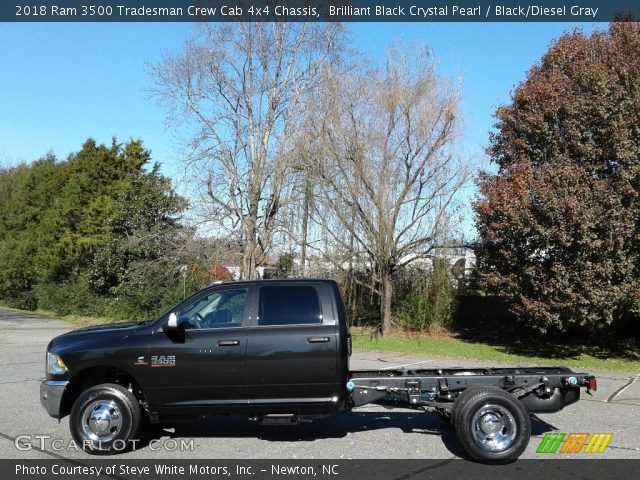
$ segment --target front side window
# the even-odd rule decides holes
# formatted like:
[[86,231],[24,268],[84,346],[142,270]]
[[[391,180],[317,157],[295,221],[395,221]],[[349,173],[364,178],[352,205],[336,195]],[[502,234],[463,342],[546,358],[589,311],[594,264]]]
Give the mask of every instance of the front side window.
[[322,314],[319,299],[316,289],[311,286],[291,286],[284,285],[280,286],[263,286],[260,291],[259,318],[259,325],[284,325],[307,324],[317,324],[322,323]]
[[242,324],[248,289],[243,288],[241,289],[231,289],[212,292],[210,294],[200,298],[193,303],[189,305],[180,312],[180,323],[185,322],[185,328],[200,329],[234,327],[240,327]]

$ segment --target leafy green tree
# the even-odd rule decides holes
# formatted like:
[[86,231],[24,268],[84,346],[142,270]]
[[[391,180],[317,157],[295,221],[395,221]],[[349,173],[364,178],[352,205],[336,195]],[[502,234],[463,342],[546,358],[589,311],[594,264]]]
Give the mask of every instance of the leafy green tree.
[[32,289],[40,274],[36,261],[47,242],[46,236],[42,235],[38,228],[45,213],[53,200],[56,191],[54,179],[57,166],[55,158],[50,155],[31,164],[2,170],[0,174],[0,236],[0,296],[4,297],[12,305],[20,307],[33,307]]
[[180,215],[187,205],[186,200],[175,193],[168,178],[161,175],[157,163],[151,171],[137,176],[116,197],[112,216],[109,225],[111,231],[104,247],[99,250],[89,271],[90,284],[96,292],[117,296],[129,302],[134,309],[140,309],[146,312],[153,312],[164,305],[162,299],[165,289],[180,283],[185,233],[180,221]]
[[61,164],[57,172],[60,186],[59,193],[43,219],[40,231],[50,238],[49,247],[42,257],[41,267],[45,277],[56,281],[60,281],[76,276],[91,263],[96,252],[108,241],[111,231],[110,223],[115,214],[116,200],[130,185],[133,180],[144,173],[143,167],[150,158],[150,153],[143,148],[141,141],[131,141],[124,147],[114,140],[111,146],[97,145],[93,139],[88,139],[78,153],[71,155],[67,161]]
[[539,64],[532,67],[525,81],[515,89],[511,104],[498,108],[496,131],[491,137],[490,156],[499,169],[496,174],[484,173],[479,180],[479,197],[475,205],[480,242],[478,250],[480,281],[486,289],[507,299],[514,313],[541,331],[571,331],[599,335],[617,329],[639,328],[640,310],[640,24],[613,22],[607,31],[598,31],[587,37],[580,30],[565,34],[552,45]]
[[119,317],[145,315],[157,312],[175,295],[170,291],[181,278],[177,270],[183,260],[180,255],[185,240],[192,232],[185,230],[179,222],[181,213],[186,207],[186,201],[175,193],[169,179],[161,175],[157,164],[146,170],[151,157],[140,141],[131,141],[123,146],[114,140],[110,146],[100,145],[90,138],[77,153],[70,155],[67,161],[59,162],[51,155],[30,164],[0,171],[0,297],[18,307],[35,308],[38,303],[61,314],[73,313]]
[[294,269],[294,254],[290,252],[280,255],[275,265],[275,278],[287,278],[292,276]]

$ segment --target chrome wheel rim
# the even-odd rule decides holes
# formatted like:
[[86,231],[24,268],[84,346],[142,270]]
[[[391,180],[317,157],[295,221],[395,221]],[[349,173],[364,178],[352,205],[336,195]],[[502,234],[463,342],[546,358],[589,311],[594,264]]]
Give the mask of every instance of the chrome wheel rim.
[[82,413],[82,428],[84,436],[92,441],[102,443],[109,442],[115,438],[120,431],[122,426],[122,418],[120,410],[116,402],[111,400],[97,400],[86,406]]
[[512,445],[517,433],[517,428],[515,420],[513,416],[505,407],[494,404],[486,404],[477,410],[472,419],[472,431],[475,442],[483,449],[492,452],[500,452],[506,450]]

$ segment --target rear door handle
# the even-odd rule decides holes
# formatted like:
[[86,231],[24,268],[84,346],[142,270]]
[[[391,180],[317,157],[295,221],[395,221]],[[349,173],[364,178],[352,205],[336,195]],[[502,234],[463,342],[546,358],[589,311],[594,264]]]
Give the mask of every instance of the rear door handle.
[[330,338],[328,337],[308,337],[307,340],[308,343],[326,343],[330,341]]
[[217,345],[222,347],[223,346],[236,346],[240,344],[240,341],[238,340],[226,340],[222,341],[222,340],[217,342]]

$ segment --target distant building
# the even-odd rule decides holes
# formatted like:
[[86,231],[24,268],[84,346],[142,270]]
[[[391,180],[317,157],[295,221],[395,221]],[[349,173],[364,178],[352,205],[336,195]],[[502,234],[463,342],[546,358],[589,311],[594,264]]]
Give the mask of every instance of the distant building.
[[[433,268],[433,258],[446,258],[452,267],[458,265],[463,273],[464,277],[469,278],[472,274],[476,266],[476,257],[473,249],[467,246],[456,246],[452,247],[439,247],[435,248],[431,256],[424,258],[417,258],[410,263],[410,265],[422,267],[429,270]],[[316,276],[321,277],[329,275],[337,268],[336,264],[326,259],[314,257],[307,257],[304,271],[307,276]],[[257,278],[261,279],[266,278],[272,278],[277,268],[272,264],[257,266],[256,268]],[[233,280],[239,280],[241,270],[240,266],[228,264],[220,265],[227,270]],[[301,276],[302,269],[300,257],[293,258],[294,272],[294,276]],[[370,268],[370,262],[354,262],[353,266],[356,270]],[[345,261],[338,267],[347,270],[349,267],[349,262]],[[412,257],[406,257],[401,260],[404,262]]]

